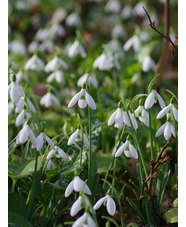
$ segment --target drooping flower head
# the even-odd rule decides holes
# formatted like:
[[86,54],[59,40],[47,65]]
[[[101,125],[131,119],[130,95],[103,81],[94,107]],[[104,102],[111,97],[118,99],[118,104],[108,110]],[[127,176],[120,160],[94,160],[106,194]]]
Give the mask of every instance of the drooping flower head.
[[72,226],[73,227],[96,227],[96,225],[93,219],[89,213],[88,212],[87,210],[83,215],[76,220]]
[[135,113],[135,117],[136,117],[143,123],[148,127],[149,127],[149,116],[147,112],[143,106],[142,104],[142,100],[140,100],[138,108],[136,109],[134,113]]
[[[74,142],[82,140],[82,132],[79,125],[78,124],[77,130],[69,137],[68,144],[69,146],[73,144]],[[83,133],[83,143],[88,146],[89,146],[89,142],[87,137],[85,133]]]
[[49,107],[54,103],[59,105],[60,103],[58,99],[52,94],[50,90],[41,98],[40,103],[40,104],[45,106],[47,109]]
[[44,70],[44,66],[45,68],[43,61],[36,55],[34,55],[26,62],[25,66],[25,70],[37,70],[39,71],[42,70],[40,71]]
[[145,109],[149,109],[150,108],[158,101],[161,108],[164,108],[165,106],[165,104],[162,98],[158,93],[156,90],[152,90],[148,96],[145,102]]

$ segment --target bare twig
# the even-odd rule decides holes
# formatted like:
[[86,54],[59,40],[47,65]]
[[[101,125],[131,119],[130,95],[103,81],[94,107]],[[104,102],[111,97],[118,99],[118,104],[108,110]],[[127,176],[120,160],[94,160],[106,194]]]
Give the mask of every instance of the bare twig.
[[164,38],[168,40],[177,51],[177,48],[174,43],[171,39],[170,36],[165,35],[163,34],[156,28],[155,21],[152,21],[150,16],[146,9],[145,8],[144,6],[143,8],[149,20],[150,24],[149,24],[153,30],[154,30]]

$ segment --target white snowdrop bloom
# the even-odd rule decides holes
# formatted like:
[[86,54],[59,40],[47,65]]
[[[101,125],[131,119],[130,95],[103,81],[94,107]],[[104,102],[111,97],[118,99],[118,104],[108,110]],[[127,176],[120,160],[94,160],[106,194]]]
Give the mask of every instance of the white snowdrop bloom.
[[[129,121],[129,119],[128,117],[125,124],[130,127],[131,127],[131,122],[132,124],[132,126],[135,130],[139,127],[138,126],[136,119],[135,119],[133,114],[132,114],[130,110],[128,110],[128,114],[130,118],[130,119]],[[125,111],[126,115],[127,115],[127,114]],[[130,123],[130,120],[132,120],[131,121]]]
[[8,104],[8,115],[9,117],[12,113],[14,108],[14,104],[11,100]]
[[15,8],[16,6],[16,9],[25,11],[29,9],[29,6],[27,2],[21,1],[16,1]]
[[22,42],[15,40],[17,41],[11,41],[13,42],[9,43],[8,48],[11,53],[16,54],[26,55],[27,51],[25,46]]
[[108,13],[119,13],[121,9],[121,5],[119,1],[115,0],[109,0],[105,6],[104,11]]
[[94,69],[95,68],[98,68],[100,70],[106,70],[108,71],[114,67],[113,60],[113,56],[111,54],[107,53],[107,54],[104,53],[102,54],[96,58],[93,64]]
[[[81,141],[82,139],[82,133],[80,129],[78,129],[69,137],[68,144],[69,146],[73,144],[73,143],[77,141]],[[88,146],[89,146],[89,142],[87,137],[85,133],[83,133],[83,143],[87,145]]]
[[96,110],[96,105],[93,99],[88,93],[86,90],[87,89],[82,88],[71,100],[68,105],[69,109],[70,108],[76,104],[78,101],[78,105],[80,108],[84,108],[88,105],[91,109]]
[[171,138],[171,134],[175,137],[176,137],[175,133],[175,129],[173,125],[168,121],[160,127],[157,131],[155,135],[155,137],[157,137],[161,135],[162,134],[164,134],[165,141],[166,139],[167,141]]
[[137,109],[135,111],[135,117],[136,117],[148,127],[149,127],[149,116],[147,112],[143,106],[141,105],[139,105]]
[[79,176],[75,176],[73,180],[69,183],[65,191],[65,197],[67,197],[71,194],[73,190],[77,192],[80,192],[83,188],[84,186],[84,193],[90,195],[91,195],[91,192],[89,188]]
[[55,146],[53,142],[46,134],[42,132],[43,133],[40,133],[38,137],[36,137],[35,141],[35,145],[32,146],[32,148],[36,148],[37,151],[39,151],[43,148],[44,142],[47,142],[50,147],[55,150]]
[[124,50],[127,51],[132,47],[133,47],[134,51],[137,52],[140,50],[140,45],[141,47],[140,41],[138,36],[135,35],[133,36],[128,40],[126,42],[123,47]]
[[36,55],[34,55],[26,62],[25,66],[25,70],[44,70],[44,64],[42,60]]
[[165,107],[158,113],[157,118],[158,119],[160,119],[164,116],[169,112],[172,111],[173,113],[174,118],[177,122],[178,120],[178,112],[174,105],[171,103],[169,105]]
[[[24,103],[24,97],[21,97],[19,101],[19,102],[16,103],[16,107],[15,111],[16,113],[20,113],[23,109]],[[27,98],[26,97],[26,101],[28,105],[28,106],[32,112],[36,113],[37,112],[35,107],[33,103]]]
[[129,19],[127,18],[131,17],[132,13],[132,8],[129,6],[125,6],[122,11],[121,13],[121,17],[124,19]]
[[46,93],[42,98],[41,97],[40,104],[45,106],[47,109],[49,107],[54,103],[59,105],[60,103],[58,99],[50,92]]
[[54,49],[54,43],[50,40],[44,40],[46,41],[42,41],[44,42],[40,44],[38,48],[41,52],[48,51],[46,52],[51,53]]
[[73,58],[79,55],[83,58],[85,58],[87,56],[85,51],[81,43],[77,40],[75,40],[75,42],[68,47],[67,52],[68,56],[71,58]]
[[21,86],[17,83],[15,73],[12,77],[12,81],[8,87],[8,96],[9,94],[11,99],[14,103],[18,103],[22,95],[24,97],[25,95],[23,90]]
[[50,35],[52,39],[56,39],[59,35],[59,37],[64,37],[66,34],[65,30],[63,26],[59,24],[53,24],[49,30],[50,31]]
[[146,99],[144,106],[145,106],[145,109],[149,109],[150,108],[158,101],[161,108],[164,108],[165,106],[165,104],[162,98],[158,93],[156,90],[152,90]]
[[35,39],[38,41],[43,41],[48,39],[49,37],[49,29],[39,29],[36,34]]
[[59,70],[60,68],[67,69],[68,67],[67,63],[63,60],[56,56],[51,60],[49,61],[45,67],[45,72],[49,72]]
[[150,37],[148,33],[144,31],[143,31],[141,32],[140,32],[139,36],[141,41],[146,42],[150,40]]
[[142,64],[142,69],[144,72],[148,72],[150,69],[155,70],[156,65],[152,58],[148,56],[146,56]]
[[64,76],[62,71],[56,70],[58,71],[54,71],[52,74],[51,73],[47,79],[48,84],[49,83],[53,81],[55,78],[57,82],[60,83],[64,83]]
[[114,201],[111,197],[110,195],[106,195],[106,196],[102,198],[97,201],[93,208],[95,210],[99,209],[102,204],[104,204],[107,208],[108,213],[112,216],[115,214],[116,210],[116,206]]
[[64,158],[62,159],[67,160],[67,156],[65,152],[60,148],[57,146],[55,146],[54,149],[53,149],[49,152],[47,156],[47,160],[50,160],[54,155],[58,158]]
[[49,170],[53,168],[54,170],[56,167],[56,166],[52,160],[49,160],[46,167],[48,171]]
[[138,159],[138,154],[136,150],[132,144],[131,144],[129,140],[125,140],[127,141],[122,145],[120,147],[116,152],[115,155],[115,157],[119,157],[122,153],[123,151],[125,155],[125,156],[130,158],[131,157],[135,157],[133,158]]
[[26,122],[23,126],[23,127],[20,131],[16,137],[16,144],[22,144],[24,143],[30,138],[31,141],[33,146],[37,145],[36,144],[36,140],[35,135],[31,128],[30,127]]
[[19,114],[16,119],[15,125],[18,127],[19,126],[25,123],[27,120],[28,119],[31,117],[29,113],[24,109],[19,113]]
[[118,37],[125,38],[126,34],[126,32],[122,25],[118,24],[116,25],[115,25],[113,29],[111,34],[113,38]]
[[[112,156],[115,156],[116,150],[117,146],[118,148],[119,142],[119,140],[116,145],[116,147],[115,145],[112,151]],[[120,146],[123,145],[123,141],[122,143],[121,141]]]
[[70,210],[70,214],[72,217],[76,215],[81,209],[89,204],[89,201],[85,198],[84,198],[81,196],[78,197],[78,198],[73,204]]
[[85,212],[82,216],[77,219],[72,226],[73,227],[96,227],[96,225],[94,221],[89,213]]
[[123,108],[117,108],[117,109],[109,118],[108,122],[108,126],[113,125],[111,124],[115,123],[114,126],[114,127],[119,128],[121,128],[124,122],[124,118],[126,118],[126,113],[121,109]]
[[80,87],[82,87],[85,82],[87,81],[87,76],[88,78],[88,85],[90,86],[91,85],[95,88],[99,87],[98,86],[97,80],[95,80],[92,76],[87,73],[85,73],[78,81],[77,85]]
[[77,27],[81,26],[82,22],[81,19],[78,14],[74,13],[71,13],[66,19],[66,25],[70,27]]
[[9,74],[10,72],[10,79],[11,83],[13,80],[12,79],[14,76],[14,74],[16,78],[16,83],[17,81],[18,85],[23,77],[23,75],[22,71],[19,71],[16,75],[15,74],[12,69],[11,68]]
[[38,42],[34,41],[33,41],[29,44],[28,49],[29,54],[30,53],[34,53],[33,52],[39,49],[39,45]]
[[133,9],[133,15],[136,16],[142,17],[146,15],[146,14],[143,8],[144,6],[146,9],[146,4],[143,2],[138,2]]

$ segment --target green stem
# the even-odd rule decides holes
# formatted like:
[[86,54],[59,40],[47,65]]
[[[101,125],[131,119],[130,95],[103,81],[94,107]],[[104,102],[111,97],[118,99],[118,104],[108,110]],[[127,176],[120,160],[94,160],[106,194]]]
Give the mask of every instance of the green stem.
[[92,184],[90,184],[92,177],[92,157],[91,142],[91,118],[90,109],[88,106],[88,115],[89,129],[89,153],[88,168],[88,180],[90,186]]
[[152,131],[151,118],[151,111],[149,108],[149,134],[150,138],[151,150],[151,160],[154,160],[153,149],[153,138]]

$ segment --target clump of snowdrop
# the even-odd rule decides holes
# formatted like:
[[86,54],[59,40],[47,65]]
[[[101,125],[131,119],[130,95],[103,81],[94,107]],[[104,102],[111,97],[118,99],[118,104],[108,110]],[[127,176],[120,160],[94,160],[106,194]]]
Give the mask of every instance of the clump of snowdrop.
[[80,108],[84,108],[88,105],[91,109],[96,110],[96,106],[95,102],[91,96],[90,96],[86,90],[86,83],[84,83],[82,88],[71,100],[68,105],[69,109],[70,108],[76,104],[78,101],[78,105]]
[[[69,137],[68,144],[69,146],[73,144],[75,142],[82,140],[82,131],[80,130],[80,126],[78,126],[76,131]],[[83,143],[88,146],[89,146],[89,142],[87,137],[85,133],[83,133]]]
[[145,101],[145,109],[149,109],[150,108],[158,101],[161,108],[164,108],[165,106],[165,104],[162,98],[158,93],[157,91],[153,89],[150,93]]
[[73,180],[69,183],[65,191],[65,197],[67,197],[71,194],[73,190],[77,192],[79,192],[83,189],[84,194],[92,195],[91,194],[91,192],[89,188],[85,182],[78,176],[75,176]]
[[54,103],[58,105],[60,104],[59,100],[55,97],[56,96],[52,94],[50,90],[41,98],[40,103],[42,105],[43,105],[47,108],[51,106],[52,106],[53,102]]
[[47,81],[49,83],[51,83],[54,79],[59,83],[64,83],[65,79],[64,78],[63,72],[59,70],[58,70],[56,71],[55,71],[48,76]]
[[89,227],[96,227],[96,225],[90,214],[89,214],[87,210],[83,215],[76,220],[72,226],[73,227],[86,227],[84,226]]
[[83,58],[85,58],[87,56],[83,46],[82,45],[79,40],[75,40],[74,43],[73,43],[69,45],[68,45],[67,49],[67,53],[70,58],[73,58],[79,55],[80,56]]
[[25,70],[36,70],[40,71],[44,70],[45,65],[44,64],[42,60],[36,55],[34,55],[26,62],[25,66]]
[[47,156],[47,160],[49,160],[54,156],[58,158],[64,158],[62,159],[67,160],[67,155],[66,154],[60,147],[56,146],[55,146],[53,150],[52,148],[51,152],[50,150]]
[[117,0],[109,0],[105,6],[104,11],[108,13],[119,13],[121,9],[121,5],[119,1]]
[[26,55],[27,51],[25,45],[21,42],[17,40],[14,41],[13,40],[10,44],[9,42],[8,48],[11,53],[16,54]]
[[129,135],[128,135],[125,143],[119,147],[119,148],[115,153],[115,157],[119,157],[122,153],[123,151],[125,155],[125,156],[129,158],[131,157],[135,157],[133,158],[138,159],[138,154],[135,148],[131,143],[129,139]]
[[94,210],[96,210],[100,208],[103,203],[104,205],[105,206],[106,206],[108,213],[112,216],[115,214],[116,210],[116,206],[114,201],[110,195],[109,196],[109,192],[108,191],[107,195],[97,201],[95,205],[93,207]]
[[136,35],[132,36],[129,40],[127,40],[123,47],[124,51],[128,51],[132,46],[135,52],[139,52],[141,46],[139,37]]
[[157,137],[161,135],[162,134],[164,134],[165,141],[166,140],[168,141],[171,137],[172,134],[175,138],[176,137],[175,130],[174,126],[171,124],[170,119],[170,115],[167,119],[166,123],[161,126],[157,131],[155,135],[155,137]]
[[161,119],[161,118],[169,113],[171,114],[171,110],[173,114],[175,120],[178,121],[178,112],[174,105],[173,103],[172,105],[173,97],[170,101],[170,104],[162,109],[158,114],[157,117],[157,119]]
[[96,68],[97,68],[102,71],[103,70],[109,71],[114,67],[113,60],[113,56],[109,53],[102,53],[101,55],[96,58],[93,64],[93,67]]
[[77,13],[71,13],[66,19],[66,25],[70,27],[80,27],[82,23],[81,19]]
[[142,100],[140,100],[138,108],[136,109],[134,113],[135,113],[135,117],[136,117],[143,123],[148,127],[149,127],[149,116],[147,112],[143,106],[142,104]]
[[63,60],[56,56],[51,60],[49,61],[45,67],[45,72],[49,72],[56,71],[60,69],[67,69],[68,67],[67,63]]
[[142,63],[142,70],[145,72],[147,72],[152,69],[153,70],[155,70],[156,65],[152,58],[150,56],[146,56]]
[[86,72],[83,76],[82,75],[78,81],[77,85],[80,87],[82,87],[85,82],[87,81],[88,85],[91,86],[91,85],[95,88],[99,87],[98,86],[97,80],[92,77],[92,76],[87,73]]
[[12,101],[12,102],[17,103],[18,103],[22,95],[23,97],[25,96],[24,92],[22,88],[18,83],[16,77],[16,76],[14,73],[11,78],[11,82],[9,86],[8,87],[8,95],[10,95],[10,97]]
[[70,210],[70,214],[73,218],[83,207],[88,206],[89,202],[86,198],[81,195],[82,194],[80,191],[80,196],[78,198],[73,204]]

